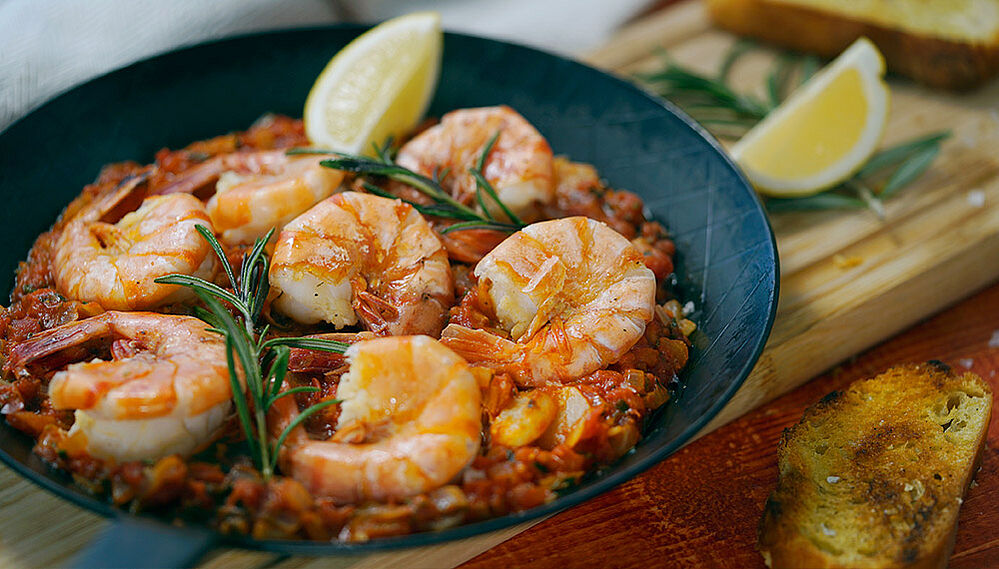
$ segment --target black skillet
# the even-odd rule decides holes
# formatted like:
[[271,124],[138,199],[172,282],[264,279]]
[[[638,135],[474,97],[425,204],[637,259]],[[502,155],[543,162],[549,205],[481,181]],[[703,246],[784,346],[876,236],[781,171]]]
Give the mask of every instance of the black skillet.
[[[220,535],[203,526],[178,529],[157,518],[130,515],[92,497],[63,474],[47,467],[31,453],[33,441],[4,423],[0,424],[0,459],[22,475],[69,501],[113,519],[110,529],[77,560],[77,567],[136,566],[190,566],[214,546],[233,546],[291,554],[324,555],[370,552],[450,541],[506,527],[578,504],[632,477],[670,455],[702,428],[734,394],[757,360],[771,328],[777,302],[778,275],[775,243],[767,219],[747,182],[710,136],[680,111],[619,79],[574,62],[518,45],[449,33],[445,40],[441,80],[429,113],[436,116],[455,108],[507,104],[519,111],[547,137],[556,153],[595,165],[612,186],[630,190],[642,196],[652,217],[667,226],[677,244],[677,287],[683,299],[694,302],[693,318],[698,324],[691,361],[682,378],[685,388],[652,420],[635,450],[613,466],[552,503],[528,511],[441,531],[353,544],[270,541]],[[330,57],[365,28],[344,25],[315,29],[256,34],[184,49],[143,61],[86,83],[58,96],[0,134],[0,190],[7,206],[0,210],[6,245],[0,255],[0,273],[7,276],[1,290],[11,290],[13,272],[37,235],[48,228],[59,212],[106,163],[127,160],[150,162],[155,151],[245,128],[266,112],[300,116],[307,90]]]

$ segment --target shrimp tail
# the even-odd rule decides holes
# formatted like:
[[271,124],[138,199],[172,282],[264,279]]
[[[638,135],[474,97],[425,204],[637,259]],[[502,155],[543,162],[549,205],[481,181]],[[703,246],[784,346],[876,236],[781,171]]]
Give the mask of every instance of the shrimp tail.
[[128,213],[138,208],[147,196],[149,188],[150,171],[128,176],[120,182],[112,192],[104,197],[89,211],[84,214],[94,220],[109,224],[115,223]]
[[441,342],[461,356],[471,364],[509,372],[519,385],[539,385],[536,378],[548,375],[534,368],[544,360],[531,359],[528,354],[529,348],[525,345],[519,344],[484,330],[470,328],[455,324],[450,324],[443,331]]
[[438,227],[437,234],[452,260],[464,263],[474,264],[509,236],[507,232],[487,229],[471,229],[449,233],[439,233],[443,227]]
[[106,318],[103,314],[88,319],[44,331],[15,346],[4,366],[4,372],[13,372],[18,375],[27,371],[28,366],[35,364],[41,368],[57,369],[66,363],[80,359],[87,351],[86,342],[107,333],[108,326]]
[[165,195],[175,193],[183,193],[197,195],[217,182],[225,167],[220,159],[216,158],[189,169],[181,175],[175,178],[169,183],[158,189],[157,194]]
[[449,324],[443,331],[441,341],[448,347],[460,355],[470,363],[476,364],[493,362],[498,364],[502,360],[513,360],[504,356],[517,348],[515,343],[480,329],[474,329],[455,324]]
[[399,310],[393,305],[387,301],[365,290],[358,290],[358,286],[354,284],[354,299],[352,303],[355,312],[369,330],[378,335],[390,335],[389,323],[399,318]]

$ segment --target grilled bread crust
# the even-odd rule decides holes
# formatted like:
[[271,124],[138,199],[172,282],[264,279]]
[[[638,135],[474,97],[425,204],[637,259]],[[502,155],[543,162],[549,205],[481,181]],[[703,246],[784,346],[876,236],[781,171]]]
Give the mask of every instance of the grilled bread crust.
[[[741,35],[750,36],[782,46],[830,57],[837,55],[859,37],[866,36],[876,44],[883,54],[890,70],[931,86],[955,90],[966,90],[979,85],[999,73],[999,23],[989,38],[974,37],[970,30],[966,38],[957,37],[954,33],[936,34],[921,30],[906,29],[904,21],[891,26],[877,17],[876,1],[870,15],[843,14],[840,0],[827,0],[820,9],[810,5],[795,5],[795,0],[706,0],[710,15],[718,25]],[[925,10],[926,0],[896,0],[909,4],[908,10]]]
[[992,403],[992,392],[988,385],[972,373],[957,374],[940,361],[925,364],[897,366],[874,378],[855,382],[845,390],[831,393],[806,410],[800,422],[784,432],[778,446],[779,475],[776,488],[767,501],[759,529],[759,549],[770,567],[930,568],[945,567],[954,543],[959,508],[984,450]]

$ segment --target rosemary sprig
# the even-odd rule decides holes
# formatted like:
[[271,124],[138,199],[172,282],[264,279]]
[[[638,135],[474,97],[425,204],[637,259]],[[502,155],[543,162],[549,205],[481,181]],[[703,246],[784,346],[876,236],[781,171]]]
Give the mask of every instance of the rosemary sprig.
[[915,180],[927,170],[940,151],[940,144],[950,136],[950,131],[941,131],[903,142],[875,153],[854,176],[833,188],[818,194],[801,198],[767,198],[765,204],[768,210],[774,212],[869,208],[882,220],[885,216],[884,201]]
[[484,173],[484,168],[485,162],[492,150],[500,133],[498,130],[490,139],[487,143],[474,168],[470,168],[470,172],[476,182],[477,189],[476,190],[478,200],[483,210],[490,220],[494,220],[494,216],[490,212],[481,193],[485,192],[495,204],[497,204],[511,222],[516,225],[523,227],[523,222],[505,204],[499,197],[497,193],[485,177]]
[[[438,231],[443,234],[468,229],[489,229],[513,233],[524,226],[524,222],[509,209],[483,174],[484,163],[495,144],[500,132],[496,132],[488,142],[476,163],[469,171],[476,183],[476,198],[481,208],[481,213],[455,199],[441,185],[440,181],[448,172],[438,172],[431,178],[410,170],[395,163],[388,149],[391,141],[382,146],[375,145],[376,158],[343,153],[322,149],[303,148],[289,150],[287,154],[329,154],[337,157],[319,162],[325,167],[351,172],[365,179],[387,178],[408,185],[431,199],[433,204],[422,204],[400,198],[366,180],[361,183],[366,191],[379,196],[403,200],[422,214],[459,221]],[[486,198],[492,201],[509,221],[498,220],[488,206]]]
[[[731,70],[738,59],[743,55],[750,51],[755,47],[755,43],[744,38],[739,38],[728,51],[723,59],[716,78],[719,83],[726,84]],[[665,55],[665,51],[662,51],[663,55]]]
[[[269,290],[268,275],[269,261],[264,249],[274,230],[257,239],[252,249],[244,255],[238,279],[222,247],[209,228],[197,226],[199,232],[213,248],[232,286],[232,292],[210,282],[193,276],[176,274],[159,278],[154,282],[187,286],[204,303],[205,308],[196,307],[195,313],[225,339],[229,375],[235,408],[251,454],[264,479],[268,479],[275,473],[280,447],[293,429],[312,414],[339,401],[328,400],[305,409],[281,433],[273,445],[269,441],[266,414],[276,400],[291,394],[316,391],[315,387],[301,387],[280,391],[287,372],[291,347],[344,353],[348,344],[316,338],[286,337],[267,338],[268,327],[258,327],[258,319]],[[235,309],[235,317],[223,302]]]
[[[674,62],[664,53],[665,64],[661,71],[635,75],[655,92],[677,104],[717,136],[725,138],[739,138],[780,104],[793,90],[793,78],[797,76],[796,86],[805,83],[820,67],[817,57],[780,53],[765,80],[766,100],[736,90],[728,83],[731,71],[739,59],[755,47],[755,42],[743,39],[734,43],[723,59],[717,74],[713,77],[690,70]],[[770,198],[765,201],[766,208],[772,212],[870,208],[880,219],[885,217],[884,201],[915,180],[930,166],[939,153],[941,142],[951,135],[947,130],[922,136],[882,150],[873,155],[853,177],[830,189],[815,195],[799,198]]]
[[779,106],[789,93],[788,85],[798,59],[786,53],[781,53],[778,57],[767,79],[767,90],[769,99],[769,103],[771,110]]

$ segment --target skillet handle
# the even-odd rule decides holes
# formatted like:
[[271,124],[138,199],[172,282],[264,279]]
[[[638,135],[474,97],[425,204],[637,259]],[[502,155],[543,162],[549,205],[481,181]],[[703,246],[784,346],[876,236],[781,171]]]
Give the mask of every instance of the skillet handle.
[[192,567],[212,548],[217,538],[214,532],[172,527],[160,522],[155,522],[130,516],[123,516],[112,519],[111,525],[86,549],[74,559],[71,566],[75,569],[154,567],[182,569]]

